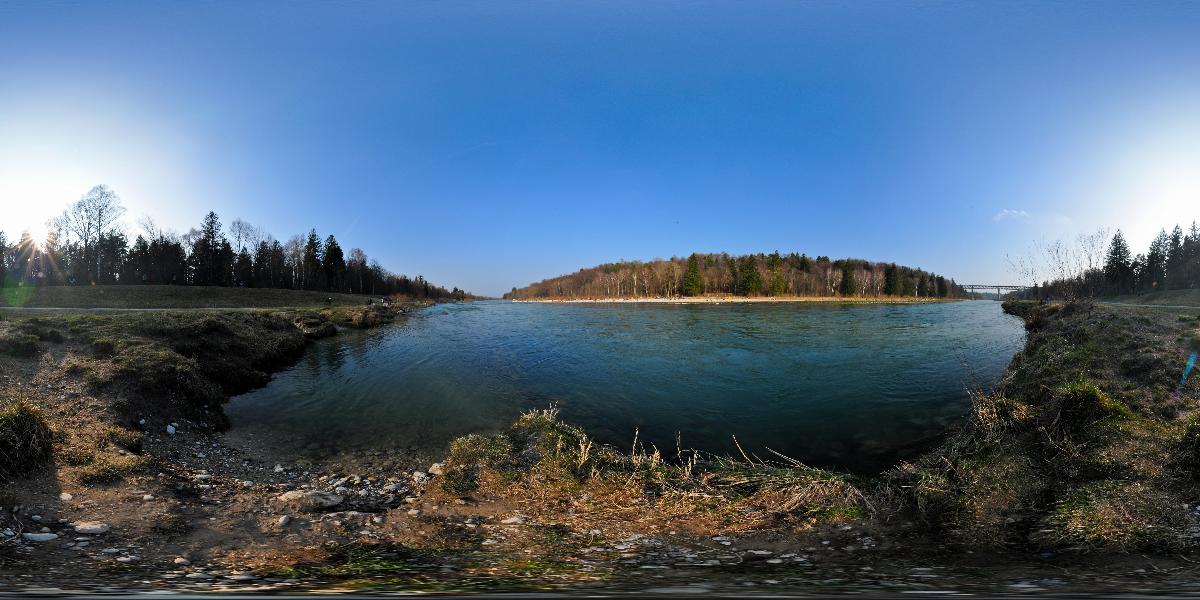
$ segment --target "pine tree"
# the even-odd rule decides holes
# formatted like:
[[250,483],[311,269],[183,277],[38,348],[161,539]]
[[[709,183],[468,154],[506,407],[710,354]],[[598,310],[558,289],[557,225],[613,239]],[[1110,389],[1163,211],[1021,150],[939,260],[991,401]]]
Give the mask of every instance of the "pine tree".
[[742,295],[749,296],[759,296],[762,292],[762,282],[754,256],[744,256],[739,260],[738,270],[740,277],[740,282],[739,286]]
[[839,285],[839,294],[844,297],[852,296],[857,292],[857,286],[855,280],[855,274],[853,264],[849,261],[845,261],[843,264],[841,281]]
[[698,257],[694,252],[688,258],[686,271],[683,280],[682,291],[685,296],[696,296],[702,294],[702,281]]
[[327,237],[324,246],[324,252],[322,258],[322,265],[326,280],[328,289],[340,291],[342,288],[346,267],[342,250],[332,234]]
[[1123,294],[1132,292],[1134,275],[1133,270],[1133,261],[1130,249],[1123,236],[1122,232],[1118,230],[1111,241],[1104,269],[1105,280],[1111,292],[1117,294]]

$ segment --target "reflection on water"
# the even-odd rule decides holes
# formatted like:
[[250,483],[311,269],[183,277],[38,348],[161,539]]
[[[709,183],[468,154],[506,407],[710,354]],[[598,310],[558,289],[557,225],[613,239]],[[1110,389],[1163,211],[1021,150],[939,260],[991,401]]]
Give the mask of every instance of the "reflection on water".
[[968,389],[991,386],[1024,340],[1020,321],[1002,314],[998,302],[980,301],[923,305],[561,305],[485,302],[439,306],[423,311],[394,327],[347,334],[315,344],[296,366],[276,376],[267,387],[233,399],[227,408],[236,429],[272,438],[285,451],[315,456],[348,450],[401,448],[438,452],[454,437],[471,432],[490,432],[506,426],[523,410],[557,404],[567,420],[580,425],[600,440],[628,448],[635,431],[671,456],[679,431],[684,446],[731,454],[733,434],[746,450],[764,454],[767,447],[812,464],[865,471],[876,470],[926,447],[969,407]]

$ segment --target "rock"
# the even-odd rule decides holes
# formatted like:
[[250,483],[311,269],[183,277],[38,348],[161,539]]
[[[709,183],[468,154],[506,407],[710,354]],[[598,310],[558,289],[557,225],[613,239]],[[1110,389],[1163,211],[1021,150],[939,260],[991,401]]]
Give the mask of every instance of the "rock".
[[414,471],[412,475],[413,480],[417,482],[422,482],[430,476],[426,472],[418,471]]
[[284,469],[282,465],[278,464],[277,463],[274,467],[273,472],[276,473],[280,473],[284,472]]
[[213,579],[213,576],[203,573],[189,573],[184,577],[188,579],[202,580]]
[[166,433],[169,435],[175,435],[177,430],[175,426],[171,425],[167,425],[166,428]]
[[527,517],[519,514],[505,519],[500,522],[503,524],[522,524],[527,521]]
[[242,482],[242,486],[248,488],[255,486],[253,485],[255,484],[251,481],[247,480]]
[[142,501],[147,502],[153,501],[156,498],[152,495],[148,494],[142,496]]
[[23,533],[22,537],[27,540],[34,542],[48,542],[57,539],[59,536],[53,533]]
[[190,565],[191,563],[189,560],[183,557],[178,557],[173,560],[174,564],[184,566]]
[[110,525],[96,521],[77,522],[74,527],[76,533],[87,535],[96,535],[106,533],[110,531]]
[[344,497],[328,492],[316,490],[293,490],[279,496],[275,499],[284,505],[293,507],[302,511],[312,511],[332,507],[342,503]]
[[432,475],[444,475],[446,471],[446,467],[445,463],[439,462],[438,463],[434,463],[428,468],[428,473]]
[[72,494],[64,492],[59,495],[60,501],[67,502],[71,501],[74,498]]
[[279,518],[277,522],[278,527],[282,528],[287,526],[291,522],[292,518],[288,515],[284,515]]
[[422,512],[418,509],[413,509],[407,510],[407,514],[414,517],[419,516]]
[[404,498],[404,503],[409,504],[415,504],[418,502],[418,498],[409,496],[411,497],[408,497]]

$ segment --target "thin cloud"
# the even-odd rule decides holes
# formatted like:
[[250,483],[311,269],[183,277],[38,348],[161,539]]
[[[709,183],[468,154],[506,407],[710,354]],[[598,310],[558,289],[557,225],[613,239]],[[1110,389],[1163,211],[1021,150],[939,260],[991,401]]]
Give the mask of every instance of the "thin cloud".
[[1027,218],[1031,216],[1027,211],[1023,210],[1004,209],[996,213],[992,218],[992,220],[998,222],[1006,219],[1015,218]]

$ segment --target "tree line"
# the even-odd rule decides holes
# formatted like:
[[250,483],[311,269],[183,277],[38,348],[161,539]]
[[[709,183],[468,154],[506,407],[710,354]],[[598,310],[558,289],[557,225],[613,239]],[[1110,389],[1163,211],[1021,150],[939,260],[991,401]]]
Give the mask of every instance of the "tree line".
[[1106,230],[1079,236],[1073,245],[1059,241],[1038,248],[1032,255],[1015,259],[1014,266],[1030,288],[1016,295],[1029,298],[1073,300],[1092,297],[1147,293],[1155,291],[1193,289],[1200,286],[1200,225],[1194,222],[1187,231],[1177,225],[1169,232],[1162,228],[1145,252],[1134,254],[1121,230],[1110,236]]
[[315,229],[282,242],[257,227],[236,218],[226,230],[215,212],[206,213],[199,227],[180,235],[157,227],[148,217],[141,222],[144,232],[131,241],[120,223],[125,211],[117,194],[104,185],[96,186],[52,221],[46,240],[35,240],[27,230],[16,241],[10,241],[0,229],[0,280],[6,285],[119,285],[149,284],[278,288],[378,295],[399,294],[426,299],[463,299],[469,295],[456,287],[450,290],[430,283],[419,275],[413,278],[391,272],[356,247],[345,253],[333,234],[320,238]]
[[783,255],[777,251],[770,254],[763,253],[735,256],[727,254],[692,254],[686,258],[677,257],[647,261],[621,261],[582,269],[575,273],[547,279],[522,288],[514,288],[503,297],[510,299],[670,297],[716,294],[747,296],[881,297],[885,296],[939,298],[966,297],[965,292],[952,279],[910,267],[858,259],[831,259],[826,256],[811,257],[794,253]]
[[1177,224],[1169,234],[1164,228],[1154,239],[1146,252],[1133,255],[1121,231],[1115,233],[1109,245],[1103,270],[1103,294],[1110,295],[1141,293],[1162,290],[1192,289],[1200,285],[1200,227],[1194,221],[1187,233]]

